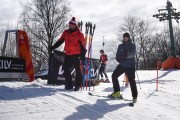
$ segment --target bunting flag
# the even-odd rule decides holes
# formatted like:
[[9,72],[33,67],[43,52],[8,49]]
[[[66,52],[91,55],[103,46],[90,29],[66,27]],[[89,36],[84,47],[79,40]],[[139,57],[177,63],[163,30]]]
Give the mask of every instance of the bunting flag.
[[26,72],[30,80],[28,81],[31,82],[34,80],[34,69],[32,61],[32,58],[30,48],[28,40],[28,37],[25,31],[18,30],[18,37],[17,35],[18,39],[18,53],[20,58],[25,59],[26,67]]

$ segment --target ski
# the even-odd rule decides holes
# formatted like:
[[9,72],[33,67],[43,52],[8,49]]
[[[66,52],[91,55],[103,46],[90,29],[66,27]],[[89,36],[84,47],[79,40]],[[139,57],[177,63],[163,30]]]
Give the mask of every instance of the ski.
[[[121,100],[128,101],[132,101],[132,100],[124,98],[114,98],[110,96],[112,95],[106,95],[108,96],[104,95],[100,95],[94,94],[90,92],[88,92],[88,95],[93,96],[101,97],[113,99]],[[122,95],[122,94],[121,93],[121,95]]]
[[89,84],[89,89],[90,91],[91,81],[92,81],[91,77],[92,73],[91,74],[92,61],[92,42],[94,34],[94,32],[96,27],[95,23],[93,27],[91,22],[91,28],[90,35],[91,35],[90,39],[91,37],[90,42],[91,40],[90,49],[90,61],[89,74],[89,79],[90,77]]
[[134,104],[136,104],[131,101],[133,100],[122,98],[114,98],[110,95],[104,96],[106,95],[102,95],[94,94],[90,92],[88,92],[88,95],[93,96],[101,97],[106,98],[118,100],[122,100],[130,102],[128,105],[131,107],[134,107]]
[[89,23],[90,27],[89,36],[89,40],[88,44],[89,42],[88,49],[88,64],[86,65],[88,65],[87,69],[88,67],[87,71],[88,77],[87,76],[88,79],[86,81],[86,90],[87,88],[87,84],[89,81],[89,89],[90,91],[91,81],[91,74],[92,60],[92,42],[95,29],[95,24],[93,27],[92,23]]
[[126,101],[130,101],[130,103],[128,105],[131,107],[135,106],[134,105],[133,100],[122,98],[114,98],[110,95],[107,96],[112,99],[117,99]]
[[93,96],[102,97],[109,98],[107,96],[103,95],[94,94],[90,92],[88,92],[88,95]]
[[86,80],[86,89],[87,91],[88,82],[90,78],[90,72],[89,71],[91,66],[90,65],[90,58],[91,60],[90,56],[90,52],[91,48],[90,50],[91,43],[91,39],[92,35],[91,37],[92,29],[92,23],[89,22],[88,25],[89,23],[89,33],[88,46],[88,52],[87,50],[88,54],[88,58],[87,61],[88,59],[87,64],[86,71],[87,75]]
[[[86,71],[87,67],[86,69],[87,65],[87,62],[85,58],[85,65],[83,67],[82,74],[83,74],[82,87],[84,89],[86,77]],[[90,28],[89,23],[86,22],[85,27],[85,41],[86,39],[85,47],[87,44],[88,38],[89,26]]]
[[[89,81],[89,91],[90,89],[91,83],[90,78],[91,80],[91,74],[90,70],[91,70],[92,63],[91,58],[92,60],[92,40],[94,33],[95,29],[95,25],[93,26],[92,27],[92,23],[88,22],[86,22],[85,27],[85,45],[87,49],[87,57],[84,62],[85,62],[83,66],[83,64],[81,64],[81,69],[83,78],[82,83],[82,88],[83,90],[85,86],[87,91],[88,83]],[[82,32],[82,21],[78,23],[78,25]],[[81,62],[83,62],[82,60]]]

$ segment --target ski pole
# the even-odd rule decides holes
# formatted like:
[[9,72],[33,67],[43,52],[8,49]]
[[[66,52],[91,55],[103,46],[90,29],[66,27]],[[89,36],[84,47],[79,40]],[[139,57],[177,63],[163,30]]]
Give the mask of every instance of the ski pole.
[[140,81],[138,75],[137,71],[135,69],[136,73],[137,76],[140,89],[141,89]]

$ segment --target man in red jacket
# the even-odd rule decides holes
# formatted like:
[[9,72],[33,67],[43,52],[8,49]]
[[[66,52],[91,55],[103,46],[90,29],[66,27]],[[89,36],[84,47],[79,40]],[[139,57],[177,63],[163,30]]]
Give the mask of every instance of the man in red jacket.
[[76,79],[74,91],[78,91],[81,85],[82,80],[82,76],[80,68],[80,58],[83,62],[85,59],[86,48],[85,45],[85,40],[83,34],[82,34],[77,26],[74,16],[69,22],[69,29],[65,30],[61,36],[55,44],[50,48],[51,50],[55,49],[60,46],[64,41],[65,43],[64,49],[65,53],[64,67],[65,83],[65,89],[69,90],[72,89],[73,89],[71,73],[70,69],[72,65],[74,65],[76,72],[76,76],[75,81]]

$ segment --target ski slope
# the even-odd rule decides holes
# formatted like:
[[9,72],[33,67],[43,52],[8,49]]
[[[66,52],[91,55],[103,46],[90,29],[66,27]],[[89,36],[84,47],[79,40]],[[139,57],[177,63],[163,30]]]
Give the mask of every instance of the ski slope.
[[[159,71],[159,80],[158,91],[156,91],[156,70],[150,71],[137,71],[140,82],[141,90],[139,86],[137,76],[136,76],[138,92],[139,93],[138,100],[134,107],[128,106],[129,102],[121,100],[115,100],[104,97],[97,97],[100,96],[105,96],[113,92],[112,83],[101,83],[93,89],[91,87],[91,92],[96,96],[92,96],[88,95],[89,90],[84,90],[76,92],[64,90],[64,85],[57,86],[47,85],[47,80],[38,79],[31,83],[14,81],[6,81],[0,82],[0,120],[179,120],[180,118],[180,70]],[[131,94],[130,87],[124,87],[123,83],[124,75],[118,78],[120,83],[121,88],[121,92],[124,98],[128,99],[132,99]],[[108,73],[108,75],[111,79],[111,73]]]

